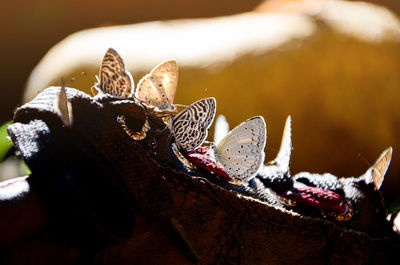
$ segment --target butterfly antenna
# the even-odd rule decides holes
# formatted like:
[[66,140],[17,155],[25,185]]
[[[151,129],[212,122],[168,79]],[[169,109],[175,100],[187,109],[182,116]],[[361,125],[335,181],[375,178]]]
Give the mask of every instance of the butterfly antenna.
[[215,143],[211,141],[204,141],[205,144],[210,144],[210,147],[215,146]]
[[187,108],[188,106],[189,105],[177,104],[173,104],[176,106]]
[[75,80],[75,79],[73,76],[67,83],[64,78],[60,78],[60,79],[59,83],[61,87],[66,87],[67,85],[71,85]]
[[361,153],[358,153],[357,155],[361,160],[362,161],[369,167],[373,166],[372,165]]

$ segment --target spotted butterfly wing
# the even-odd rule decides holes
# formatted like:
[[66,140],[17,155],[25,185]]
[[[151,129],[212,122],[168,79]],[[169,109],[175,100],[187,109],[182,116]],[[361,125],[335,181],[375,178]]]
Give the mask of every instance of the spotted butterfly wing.
[[109,48],[106,53],[103,59],[100,70],[100,82],[97,87],[104,93],[119,97],[125,98],[130,96],[132,92],[134,86],[134,82],[132,76],[127,70],[123,61],[119,54],[113,49]]
[[177,64],[175,60],[168,60],[156,66],[150,73],[145,76],[139,81],[138,86],[135,93],[135,97],[145,103],[146,105],[154,107],[157,112],[166,112],[175,113],[177,112],[176,108],[172,103],[174,99],[176,91],[178,78],[178,68]]
[[234,178],[242,180],[249,180],[256,174],[264,160],[264,150],[266,142],[266,127],[264,119],[260,116],[256,116],[243,122],[232,130],[229,134],[222,139],[218,145],[213,147],[214,156],[217,162],[221,163],[228,175]]
[[214,97],[210,97],[198,101],[192,104],[187,108],[174,117],[172,121],[172,132],[175,138],[176,143],[182,148],[188,151],[195,149],[203,143],[207,137],[209,128],[214,118],[216,110],[216,101]]

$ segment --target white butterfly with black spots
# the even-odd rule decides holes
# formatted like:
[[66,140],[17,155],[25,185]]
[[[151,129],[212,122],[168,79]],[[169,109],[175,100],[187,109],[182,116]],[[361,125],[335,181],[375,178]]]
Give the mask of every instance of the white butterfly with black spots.
[[256,116],[245,121],[238,125],[231,131],[216,145],[212,147],[214,157],[217,163],[220,163],[229,176],[235,179],[247,181],[255,175],[264,161],[265,153],[264,155],[264,150],[266,143],[266,124],[262,116]]

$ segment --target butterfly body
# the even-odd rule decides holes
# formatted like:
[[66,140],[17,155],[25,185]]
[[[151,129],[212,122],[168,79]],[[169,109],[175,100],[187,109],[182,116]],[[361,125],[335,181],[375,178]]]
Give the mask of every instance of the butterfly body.
[[245,121],[236,127],[219,142],[217,146],[213,146],[213,151],[215,159],[218,163],[221,163],[227,173],[233,178],[241,180],[249,180],[256,174],[264,160],[264,152],[263,152],[266,142],[266,127],[264,119],[260,116],[257,116]]

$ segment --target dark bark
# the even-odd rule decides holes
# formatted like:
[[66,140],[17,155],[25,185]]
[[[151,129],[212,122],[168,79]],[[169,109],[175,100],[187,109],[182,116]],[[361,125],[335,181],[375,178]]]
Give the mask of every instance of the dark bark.
[[[191,168],[175,155],[172,148],[173,140],[169,130],[161,120],[132,99],[119,100],[105,95],[92,97],[71,88],[67,89],[68,98],[72,105],[73,125],[70,129],[64,125],[52,105],[59,90],[56,86],[43,91],[36,99],[16,110],[14,122],[9,128],[9,133],[21,156],[28,164],[33,173],[27,180],[30,190],[18,200],[16,196],[9,201],[0,201],[0,216],[7,216],[18,207],[20,213],[5,219],[19,221],[25,218],[25,225],[10,226],[2,224],[0,264],[191,264],[195,263],[202,264],[387,264],[391,254],[397,246],[387,238],[377,242],[363,232],[353,230],[321,218],[304,216],[287,209],[272,197],[262,201],[225,188],[229,183],[207,172]],[[145,139],[137,141],[129,137],[117,121],[117,115],[125,115],[128,127],[134,131],[140,131],[147,117],[150,127]],[[12,237],[2,237],[9,227],[8,234],[16,234]],[[30,211],[31,219],[25,213]]]

